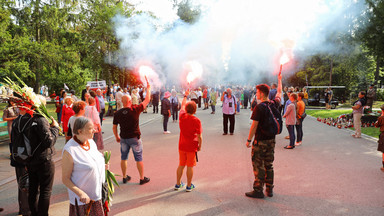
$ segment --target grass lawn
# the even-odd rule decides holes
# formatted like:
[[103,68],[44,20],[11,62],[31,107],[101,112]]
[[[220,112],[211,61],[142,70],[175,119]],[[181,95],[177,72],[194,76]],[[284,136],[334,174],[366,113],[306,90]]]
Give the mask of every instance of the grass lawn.
[[[348,114],[352,113],[352,109],[347,109],[339,110],[335,109],[337,110],[306,110],[306,112],[307,114],[316,118],[318,117],[323,118],[327,118],[329,117],[336,118],[341,115],[344,114]],[[361,129],[362,133],[376,138],[379,138],[379,134],[380,134],[379,128],[371,127],[362,127]],[[354,130],[354,128],[349,128],[352,130]]]

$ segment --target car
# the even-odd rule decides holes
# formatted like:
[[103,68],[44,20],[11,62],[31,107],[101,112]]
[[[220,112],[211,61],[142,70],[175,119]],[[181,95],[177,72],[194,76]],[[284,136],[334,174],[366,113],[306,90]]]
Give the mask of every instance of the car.
[[[324,106],[325,108],[325,100],[323,99],[316,99],[312,98],[314,99],[308,99],[308,106]],[[332,98],[330,105],[331,105],[331,109],[335,109],[339,104],[339,101],[336,99]]]

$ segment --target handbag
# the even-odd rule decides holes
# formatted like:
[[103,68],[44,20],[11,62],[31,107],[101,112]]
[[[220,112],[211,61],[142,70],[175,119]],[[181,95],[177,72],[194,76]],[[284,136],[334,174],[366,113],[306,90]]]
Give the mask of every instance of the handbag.
[[303,121],[307,115],[305,112],[301,115],[300,116]]

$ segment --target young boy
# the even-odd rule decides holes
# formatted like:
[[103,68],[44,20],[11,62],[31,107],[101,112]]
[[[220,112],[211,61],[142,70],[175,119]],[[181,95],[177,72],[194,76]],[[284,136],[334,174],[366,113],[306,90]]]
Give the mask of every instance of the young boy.
[[383,153],[382,160],[382,165],[381,169],[384,173],[384,105],[381,106],[382,113],[378,120],[375,124],[376,127],[380,127],[380,131],[381,133],[379,137],[378,145],[378,149],[377,150],[382,152]]
[[185,166],[187,166],[187,184],[186,191],[188,192],[192,191],[195,187],[192,183],[193,172],[193,168],[196,164],[197,151],[201,151],[202,139],[202,132],[201,121],[196,117],[194,115],[196,112],[197,107],[195,102],[191,101],[187,103],[186,99],[189,93],[188,89],[185,93],[184,98],[182,102],[179,118],[180,135],[179,142],[179,165],[177,169],[177,181],[175,186],[175,190],[181,189],[184,185],[181,181],[181,179]]

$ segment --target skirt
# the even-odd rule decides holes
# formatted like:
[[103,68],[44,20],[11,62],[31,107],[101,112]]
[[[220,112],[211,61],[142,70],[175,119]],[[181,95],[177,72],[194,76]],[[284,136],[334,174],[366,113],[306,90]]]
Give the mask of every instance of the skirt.
[[378,147],[377,150],[383,153],[384,153],[384,132],[382,132],[379,137],[378,143]]
[[[101,200],[100,200],[92,203],[92,205],[90,209],[89,216],[104,216],[104,211]],[[83,205],[79,205],[77,209],[75,205],[70,204],[70,208],[69,213],[70,216],[82,216],[86,215],[86,211],[89,204]]]
[[94,135],[93,139],[95,142],[97,146],[98,151],[99,150],[103,150],[104,149],[103,140],[102,132],[97,132],[99,133],[94,133]]

